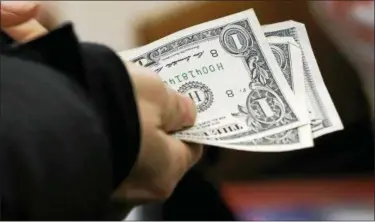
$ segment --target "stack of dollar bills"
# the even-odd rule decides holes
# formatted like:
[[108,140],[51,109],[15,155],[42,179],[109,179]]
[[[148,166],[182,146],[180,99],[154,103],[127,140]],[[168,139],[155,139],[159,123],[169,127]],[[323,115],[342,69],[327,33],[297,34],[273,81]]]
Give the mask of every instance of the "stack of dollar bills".
[[182,30],[144,46],[119,53],[122,59],[150,68],[156,72],[167,86],[192,98],[196,104],[197,114],[196,124],[192,127],[175,133],[174,136],[185,141],[244,151],[277,152],[313,147],[315,138],[343,129],[342,123],[325,85],[311,46],[305,25],[295,21],[287,21],[261,26],[254,11],[251,9]]

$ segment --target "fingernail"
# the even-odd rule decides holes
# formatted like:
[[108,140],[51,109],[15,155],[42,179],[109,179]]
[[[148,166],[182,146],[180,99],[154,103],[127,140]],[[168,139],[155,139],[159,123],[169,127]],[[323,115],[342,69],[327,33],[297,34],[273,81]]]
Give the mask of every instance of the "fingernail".
[[181,93],[182,100],[182,104],[184,123],[185,126],[190,126],[194,125],[196,116],[196,110],[195,105],[191,98],[182,94]]

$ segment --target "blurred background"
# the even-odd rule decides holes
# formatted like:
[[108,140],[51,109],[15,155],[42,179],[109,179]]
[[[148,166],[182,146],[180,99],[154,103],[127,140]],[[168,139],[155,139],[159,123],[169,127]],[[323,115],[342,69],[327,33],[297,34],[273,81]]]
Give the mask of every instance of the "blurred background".
[[298,1],[73,1],[43,1],[44,9],[41,18],[49,27],[67,20],[73,21],[77,32],[82,40],[92,41],[108,45],[118,51],[124,50],[146,44],[179,30],[187,27],[248,9],[253,7],[262,25],[287,20],[295,20],[306,25],[315,55],[326,85],[345,127],[343,131],[324,136],[316,140],[314,148],[284,153],[258,153],[237,151],[207,147],[204,159],[181,181],[172,197],[167,202],[137,208],[128,216],[126,220],[374,220],[374,135],[373,131],[374,89],[374,1]]

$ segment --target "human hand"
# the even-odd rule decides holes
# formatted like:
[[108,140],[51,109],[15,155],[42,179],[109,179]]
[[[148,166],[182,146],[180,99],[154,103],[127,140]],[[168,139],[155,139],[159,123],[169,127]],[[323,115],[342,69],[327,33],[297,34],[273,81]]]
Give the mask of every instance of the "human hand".
[[194,104],[191,99],[180,94],[165,86],[155,73],[145,68],[131,63],[127,63],[127,67],[133,82],[134,90],[137,103],[140,120],[141,130],[141,144],[139,157],[129,176],[120,186],[115,192],[114,197],[129,203],[139,204],[147,202],[165,200],[170,196],[178,182],[183,176],[200,158],[203,152],[201,145],[185,143],[171,136],[171,133],[194,124],[196,116],[196,112]]
[[40,24],[35,18],[37,14],[39,5],[35,2],[27,1],[0,1],[1,7],[1,20],[1,29],[16,41],[19,42],[26,42],[36,38],[47,33],[47,29]]

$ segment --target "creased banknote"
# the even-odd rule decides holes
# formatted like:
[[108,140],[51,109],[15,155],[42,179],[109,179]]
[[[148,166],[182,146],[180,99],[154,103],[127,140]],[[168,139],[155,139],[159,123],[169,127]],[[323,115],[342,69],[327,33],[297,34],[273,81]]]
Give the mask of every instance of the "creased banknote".
[[[296,95],[299,104],[304,104],[305,112],[307,112],[307,99],[304,81],[304,77],[302,57],[302,53],[298,44],[290,37],[269,37],[267,39],[278,64],[282,71],[290,87]],[[310,125],[308,124],[297,128],[288,130],[283,132],[245,142],[225,144],[219,144],[223,147],[240,150],[265,151],[282,151],[300,149],[314,146],[313,139]],[[239,116],[246,117],[245,113],[238,113]]]
[[[309,119],[303,105],[299,104],[280,69],[253,10],[243,12],[205,23],[180,31],[143,47],[119,54],[125,59],[153,69],[168,86],[191,97],[196,103],[198,113],[196,125],[189,129],[179,132],[176,136],[194,142],[214,141],[227,142],[238,142],[247,141],[281,132],[308,124]],[[236,114],[239,113],[246,113],[246,119]]]
[[304,24],[292,21],[288,21],[261,27],[253,10],[245,11],[182,30],[147,45],[119,53],[123,59],[152,69],[164,82],[167,86],[190,97],[195,102],[198,114],[196,124],[191,128],[175,133],[174,136],[182,140],[239,150],[277,152],[312,147],[314,138],[343,128],[341,121],[325,86],[313,53]]
[[[287,37],[269,37],[267,39],[278,63],[289,85],[297,97],[299,104],[305,104],[305,112],[307,112],[307,97],[305,87],[304,83],[304,78],[302,57],[302,53],[298,45],[293,38]],[[232,143],[230,148],[259,150],[266,151],[282,151],[300,149],[314,146],[310,124],[309,124],[293,129],[287,130],[283,132],[264,137],[250,141],[233,144]]]
[[308,107],[312,130],[313,135],[315,138],[335,131],[342,130],[343,126],[340,118],[337,112],[333,102],[325,85],[316,60],[310,43],[307,31],[304,24],[293,21],[287,21],[278,23],[262,26],[266,36],[291,37],[298,43],[302,51],[303,57],[303,63],[305,79],[305,86],[307,91],[308,101]]

